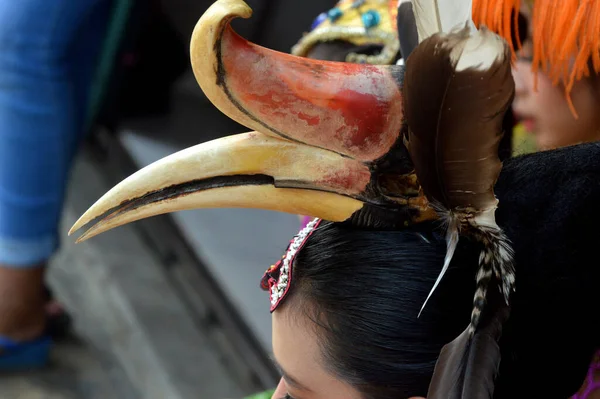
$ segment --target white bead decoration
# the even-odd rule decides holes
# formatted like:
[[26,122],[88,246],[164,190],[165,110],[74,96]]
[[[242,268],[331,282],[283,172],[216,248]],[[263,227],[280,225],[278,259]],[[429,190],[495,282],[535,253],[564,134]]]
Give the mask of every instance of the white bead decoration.
[[290,245],[287,252],[282,260],[282,264],[277,284],[272,287],[271,292],[271,302],[272,306],[275,306],[285,293],[289,280],[290,265],[306,238],[314,229],[318,223],[320,219],[314,219],[309,223],[295,236]]

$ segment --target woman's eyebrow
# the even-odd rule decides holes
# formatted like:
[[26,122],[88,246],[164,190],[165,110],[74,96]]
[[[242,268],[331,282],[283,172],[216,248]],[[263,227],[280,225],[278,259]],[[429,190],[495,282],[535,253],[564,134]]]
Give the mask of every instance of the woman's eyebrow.
[[274,365],[286,382],[294,388],[298,390],[309,392],[311,392],[311,390],[303,385],[296,379],[286,372],[273,355],[271,355],[271,359]]

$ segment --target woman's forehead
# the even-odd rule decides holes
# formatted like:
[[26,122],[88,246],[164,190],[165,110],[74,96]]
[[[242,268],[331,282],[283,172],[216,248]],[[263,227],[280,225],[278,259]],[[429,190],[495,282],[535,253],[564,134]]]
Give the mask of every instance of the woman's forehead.
[[310,331],[302,320],[303,316],[299,314],[293,316],[289,306],[283,306],[272,313],[273,336],[272,340],[273,352],[276,361],[283,371],[297,381],[312,382],[315,378],[322,370],[320,355],[318,349],[316,334]]
[[278,309],[272,314],[273,328],[273,352],[276,363],[281,369],[284,379],[291,385],[299,385],[305,389],[295,391],[306,393],[302,398],[313,399],[325,398],[332,399],[361,399],[361,395],[347,384],[330,373],[325,365],[319,340],[323,338],[319,333],[313,321],[300,311],[296,312],[289,306],[291,302]]

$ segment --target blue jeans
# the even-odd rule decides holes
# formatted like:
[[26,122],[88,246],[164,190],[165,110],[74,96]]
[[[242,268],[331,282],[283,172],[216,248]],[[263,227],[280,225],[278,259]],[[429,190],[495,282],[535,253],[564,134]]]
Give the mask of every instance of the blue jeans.
[[58,228],[70,166],[84,133],[83,129],[88,103],[88,93],[102,45],[112,5],[111,0],[0,0],[0,264],[10,267],[31,267],[47,260],[58,247]]

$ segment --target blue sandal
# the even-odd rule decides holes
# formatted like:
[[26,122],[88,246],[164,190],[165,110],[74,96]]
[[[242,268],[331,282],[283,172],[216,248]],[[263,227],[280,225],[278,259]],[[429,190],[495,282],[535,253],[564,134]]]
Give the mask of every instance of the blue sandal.
[[50,351],[52,344],[52,339],[46,336],[37,339],[24,342],[16,342],[8,338],[0,336],[0,372],[11,372],[22,371],[44,367],[48,364]]

